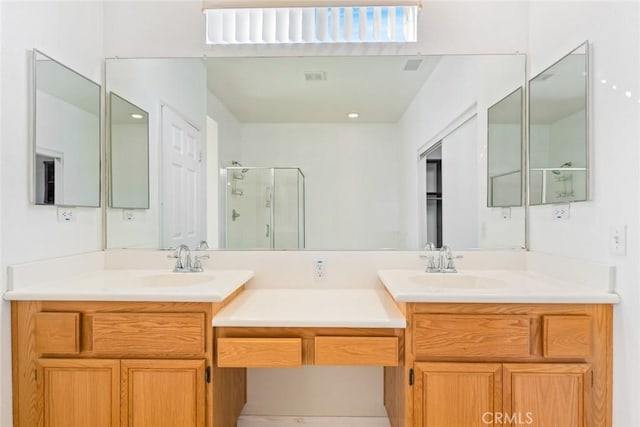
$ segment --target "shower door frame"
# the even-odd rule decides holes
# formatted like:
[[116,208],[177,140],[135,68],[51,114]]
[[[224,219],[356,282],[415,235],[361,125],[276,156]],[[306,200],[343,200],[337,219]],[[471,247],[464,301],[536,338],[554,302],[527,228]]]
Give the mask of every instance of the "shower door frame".
[[[220,202],[220,218],[223,218],[223,223],[221,229],[221,239],[224,243],[224,248],[234,250],[256,250],[275,249],[275,170],[295,170],[302,178],[302,200],[297,202],[302,204],[302,227],[300,227],[300,217],[298,217],[298,233],[302,233],[302,246],[296,249],[304,249],[306,242],[306,234],[305,230],[306,212],[305,202],[306,198],[305,177],[304,173],[299,168],[293,167],[257,167],[230,166],[219,169],[221,177],[220,181],[223,187],[224,198]],[[228,229],[229,220],[228,215],[229,198],[228,183],[228,171],[241,171],[244,170],[270,170],[270,186],[269,229],[269,243],[271,245],[267,248],[229,248]],[[300,242],[300,235],[297,240]]]

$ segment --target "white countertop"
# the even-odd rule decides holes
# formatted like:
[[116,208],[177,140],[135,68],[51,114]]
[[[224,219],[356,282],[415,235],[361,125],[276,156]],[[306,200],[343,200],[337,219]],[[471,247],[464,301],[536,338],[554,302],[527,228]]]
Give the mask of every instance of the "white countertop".
[[175,302],[220,302],[224,300],[253,277],[254,273],[248,270],[209,270],[199,273],[175,273],[165,270],[145,270],[128,269],[124,270],[98,270],[56,280],[46,280],[26,286],[15,287],[4,294],[4,299],[9,300],[110,301],[152,301]]
[[406,320],[389,296],[381,289],[250,289],[243,292],[213,317],[213,326],[240,327],[323,327],[406,328]]
[[577,283],[541,275],[528,271],[506,270],[462,270],[457,273],[425,273],[419,270],[379,270],[378,276],[392,297],[398,302],[474,303],[592,303],[614,304],[619,302],[619,296],[605,288],[599,289],[582,286]]

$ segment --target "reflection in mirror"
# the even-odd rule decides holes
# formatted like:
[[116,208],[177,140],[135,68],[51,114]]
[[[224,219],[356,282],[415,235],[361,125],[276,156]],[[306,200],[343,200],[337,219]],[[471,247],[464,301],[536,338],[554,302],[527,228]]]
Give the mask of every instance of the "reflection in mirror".
[[225,213],[223,227],[226,237],[225,247],[231,249],[253,248],[292,249],[304,249],[304,175],[299,168],[245,168],[241,166],[225,167],[221,176],[226,184]]
[[109,108],[110,138],[109,150],[110,172],[110,206],[114,208],[137,209],[149,209],[149,173],[148,142],[148,113],[111,91]]
[[33,187],[35,204],[100,207],[100,94],[101,86],[38,51],[34,49],[33,56],[34,88],[33,87],[34,183]]
[[522,205],[522,118],[523,89],[520,87],[489,108],[488,113],[488,135],[487,148],[488,170],[487,195],[487,205],[491,207],[510,207]]
[[586,42],[578,48],[529,81],[529,159],[529,200],[531,205],[584,201],[588,199],[588,144],[587,123],[588,45]]
[[[486,207],[486,168],[487,108],[515,87],[524,84],[524,57],[520,55],[453,56],[269,57],[258,58],[106,59],[106,87],[149,112],[150,209],[127,216],[119,209],[107,209],[107,248],[137,247],[166,248],[184,242],[193,248],[205,240],[210,248],[421,249],[427,237],[426,199],[424,162],[417,160],[425,143],[444,133],[463,111],[473,110],[474,126],[460,138],[445,140],[443,166],[447,177],[443,214],[443,243],[459,248],[522,248],[524,244],[524,209],[518,208],[505,220],[497,209]],[[178,160],[185,165],[181,179],[170,178],[177,148],[186,155]],[[279,171],[291,171],[286,189],[279,189],[270,176]],[[446,231],[458,228],[456,224],[471,224],[460,239]],[[456,176],[465,175],[464,185]]]

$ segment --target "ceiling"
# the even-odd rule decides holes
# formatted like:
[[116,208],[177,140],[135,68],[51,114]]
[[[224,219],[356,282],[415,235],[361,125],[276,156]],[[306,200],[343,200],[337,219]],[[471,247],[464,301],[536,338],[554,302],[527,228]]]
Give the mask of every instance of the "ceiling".
[[94,115],[100,115],[100,85],[59,63],[37,52],[36,53],[36,71],[37,89],[84,110]]
[[[272,122],[323,123],[360,122],[371,123],[395,123],[400,119],[418,91],[435,68],[441,57],[392,56],[315,57],[214,58],[207,58],[208,88],[242,123],[268,123]],[[305,77],[306,72],[318,76],[325,76],[327,80],[307,81]],[[419,67],[412,71],[404,71],[408,60]],[[356,120],[347,118],[348,112],[358,112],[361,116]]]
[[531,80],[529,89],[530,105],[530,124],[549,124],[586,108],[586,89],[587,79],[585,54],[577,52],[567,56]]

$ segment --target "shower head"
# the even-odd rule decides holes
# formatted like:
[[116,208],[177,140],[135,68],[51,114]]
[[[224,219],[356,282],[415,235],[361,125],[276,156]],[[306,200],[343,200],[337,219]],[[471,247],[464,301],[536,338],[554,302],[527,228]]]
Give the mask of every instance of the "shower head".
[[[231,164],[232,166],[236,167],[240,167],[243,165],[240,162],[233,160],[232,159]],[[249,169],[245,168],[244,167],[241,171],[242,174],[247,173]]]
[[[569,161],[564,163],[559,167],[562,168],[571,167],[573,162]],[[555,175],[560,175],[561,172],[560,171],[556,169],[557,170],[552,170],[552,173]]]

